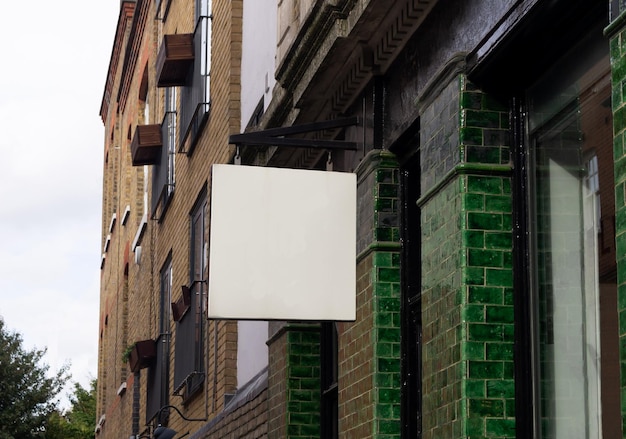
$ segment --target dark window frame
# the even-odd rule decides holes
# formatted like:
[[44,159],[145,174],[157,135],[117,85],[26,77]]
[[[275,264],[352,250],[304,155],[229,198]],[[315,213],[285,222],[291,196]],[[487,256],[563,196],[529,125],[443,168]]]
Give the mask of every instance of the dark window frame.
[[161,125],[161,134],[162,140],[161,155],[159,164],[153,166],[152,189],[151,218],[160,222],[162,221],[173,197],[175,188],[175,167],[176,139],[178,126],[178,119],[176,105],[176,101],[177,95],[175,87],[166,87],[164,94],[165,113]]
[[[401,391],[401,438],[422,438],[422,392],[421,381],[422,377],[421,330],[421,271],[411,267],[421,267],[421,211],[417,203],[421,192],[420,181],[420,160],[418,152],[400,167],[400,185],[401,207],[400,218],[402,243],[401,254]],[[409,134],[412,142],[419,142],[419,121]]]
[[[159,334],[156,340],[156,359],[152,367],[149,368],[148,373],[146,416],[148,423],[158,415],[160,408],[169,404],[170,359],[171,319],[172,283],[173,269],[171,251],[160,272],[159,328]],[[167,422],[160,418],[159,423],[165,423]]]
[[212,0],[196,0],[195,5],[196,24],[193,37],[195,54],[193,66],[190,70],[186,86],[182,86],[180,90],[180,100],[181,104],[180,115],[180,133],[179,152],[191,156],[201,133],[209,117],[210,111],[211,95],[210,91],[212,30]]
[[190,223],[189,272],[190,308],[177,323],[175,367],[175,394],[181,396],[185,402],[197,394],[203,387],[206,371],[206,367],[204,355],[206,336],[206,307],[207,281],[205,277],[207,272],[206,247],[208,243],[207,236],[208,197],[206,188],[204,188],[190,213],[189,219]]

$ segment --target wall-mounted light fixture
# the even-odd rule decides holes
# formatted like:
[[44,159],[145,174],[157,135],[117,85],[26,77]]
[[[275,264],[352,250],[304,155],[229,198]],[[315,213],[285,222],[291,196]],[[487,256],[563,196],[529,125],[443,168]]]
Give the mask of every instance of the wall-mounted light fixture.
[[206,421],[208,417],[200,418],[189,418],[183,415],[179,409],[175,406],[171,405],[165,405],[158,410],[157,419],[159,424],[153,433],[153,439],[172,439],[178,432],[174,430],[161,425],[161,416],[163,411],[171,409],[175,410],[181,418],[187,421]]

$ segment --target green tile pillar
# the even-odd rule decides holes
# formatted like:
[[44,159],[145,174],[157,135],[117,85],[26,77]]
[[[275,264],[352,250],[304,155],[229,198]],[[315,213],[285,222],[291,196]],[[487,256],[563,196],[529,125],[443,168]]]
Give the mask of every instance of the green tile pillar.
[[612,97],[613,119],[615,198],[615,220],[618,303],[618,309],[620,350],[619,354],[621,373],[621,397],[622,431],[626,433],[626,6],[624,2],[610,1],[610,15],[612,20],[605,32],[610,41],[610,50],[612,81]]
[[399,173],[397,161],[394,155],[385,150],[373,150],[365,157],[355,171],[358,179],[357,284],[357,318],[355,322],[339,323],[339,369],[338,374],[339,402],[339,438],[369,438],[400,439],[400,253],[399,230]]
[[268,439],[318,439],[320,434],[320,395],[319,324],[315,323],[281,322],[276,324],[277,329],[268,341],[270,360],[268,383],[268,404],[269,408]]
[[510,438],[515,437],[513,358],[512,249],[511,216],[512,211],[508,137],[508,109],[473,87],[463,76],[456,76],[446,85],[441,87],[441,92],[423,111],[420,137],[421,197],[418,201],[421,211],[422,245],[422,344],[423,439],[463,438]]

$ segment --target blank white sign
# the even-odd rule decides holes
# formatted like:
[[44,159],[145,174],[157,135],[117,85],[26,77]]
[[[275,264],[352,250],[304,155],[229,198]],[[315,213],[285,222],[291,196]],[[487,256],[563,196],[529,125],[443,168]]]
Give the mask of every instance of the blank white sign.
[[230,165],[212,165],[208,316],[215,319],[291,320],[325,320],[352,321],[356,319],[356,174],[348,173]]

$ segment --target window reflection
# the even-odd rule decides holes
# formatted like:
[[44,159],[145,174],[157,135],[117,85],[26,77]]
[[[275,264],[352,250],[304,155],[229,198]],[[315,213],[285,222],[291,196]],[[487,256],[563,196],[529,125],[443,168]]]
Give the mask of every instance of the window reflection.
[[533,243],[535,334],[535,395],[539,428],[543,438],[586,438],[621,437],[621,421],[619,399],[619,374],[617,330],[613,168],[610,69],[607,43],[599,32],[594,32],[560,61],[528,92],[529,112],[528,118],[531,152],[531,167]]

